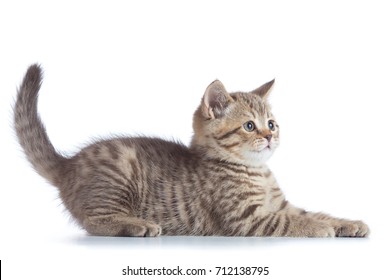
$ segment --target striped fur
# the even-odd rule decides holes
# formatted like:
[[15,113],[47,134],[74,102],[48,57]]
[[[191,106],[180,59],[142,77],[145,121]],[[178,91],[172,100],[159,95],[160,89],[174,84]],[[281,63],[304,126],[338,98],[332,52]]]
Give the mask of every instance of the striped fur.
[[[348,236],[368,236],[368,227],[362,222],[339,219],[320,213],[311,213],[295,207],[286,200],[273,175],[265,163],[279,144],[279,128],[271,112],[267,99],[273,80],[252,92],[227,93],[221,82],[215,81],[207,88],[201,103],[194,115],[194,136],[190,146],[155,138],[138,137],[103,140],[86,147],[73,157],[65,157],[56,152],[47,135],[37,111],[37,98],[42,79],[41,68],[33,64],[28,70],[19,89],[14,110],[14,125],[19,141],[35,170],[58,188],[62,201],[77,222],[92,235],[123,236],[194,235],[247,236],[286,236],[309,237]],[[250,120],[250,125],[244,125]]]

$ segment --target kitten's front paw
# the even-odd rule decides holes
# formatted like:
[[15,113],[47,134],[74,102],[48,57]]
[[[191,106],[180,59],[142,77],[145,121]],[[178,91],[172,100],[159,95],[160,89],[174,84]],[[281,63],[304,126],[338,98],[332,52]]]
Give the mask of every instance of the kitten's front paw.
[[339,223],[341,224],[336,225],[335,228],[336,236],[339,237],[367,237],[369,234],[369,229],[367,225],[361,221],[343,221]]

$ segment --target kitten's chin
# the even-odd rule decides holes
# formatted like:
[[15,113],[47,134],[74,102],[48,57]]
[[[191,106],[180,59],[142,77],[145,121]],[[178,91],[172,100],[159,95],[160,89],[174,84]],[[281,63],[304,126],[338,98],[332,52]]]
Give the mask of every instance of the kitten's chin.
[[263,165],[272,155],[274,151],[274,150],[269,147],[267,147],[259,151],[253,151],[253,150],[245,152],[244,155],[244,156],[248,163],[248,165],[255,166]]

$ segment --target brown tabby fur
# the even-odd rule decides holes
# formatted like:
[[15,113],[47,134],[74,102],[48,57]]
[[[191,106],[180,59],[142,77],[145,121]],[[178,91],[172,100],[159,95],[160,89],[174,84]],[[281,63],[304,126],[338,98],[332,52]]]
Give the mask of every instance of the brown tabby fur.
[[[19,89],[14,110],[14,125],[20,143],[36,171],[58,188],[63,203],[77,222],[92,235],[123,236],[194,235],[251,236],[333,237],[338,236],[364,237],[368,235],[368,227],[362,222],[334,218],[322,213],[311,213],[295,207],[286,200],[273,175],[265,163],[279,143],[279,129],[266,98],[274,80],[249,93],[227,93],[221,82],[215,81],[207,88],[201,103],[194,115],[194,136],[190,146],[155,138],[137,137],[128,138],[122,137],[99,141],[83,149],[73,157],[68,158],[59,154],[52,145],[37,112],[37,100],[42,78],[41,68],[37,65],[31,65]],[[247,121],[252,121],[253,126],[246,130]]]

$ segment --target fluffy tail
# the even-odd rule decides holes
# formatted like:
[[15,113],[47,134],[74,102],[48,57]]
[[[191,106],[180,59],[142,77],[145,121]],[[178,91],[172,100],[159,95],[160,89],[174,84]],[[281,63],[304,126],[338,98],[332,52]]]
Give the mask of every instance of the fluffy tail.
[[38,94],[42,80],[42,71],[39,65],[36,64],[29,67],[21,85],[18,90],[17,99],[14,108],[14,126],[19,142],[23,149],[28,159],[36,171],[42,176],[48,180],[53,184],[58,186],[60,179],[61,167],[66,159],[57,153],[49,139],[44,126],[38,114],[37,109]]

